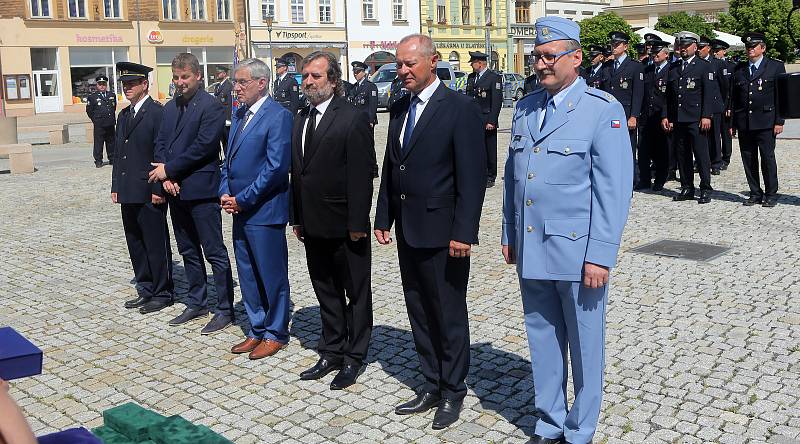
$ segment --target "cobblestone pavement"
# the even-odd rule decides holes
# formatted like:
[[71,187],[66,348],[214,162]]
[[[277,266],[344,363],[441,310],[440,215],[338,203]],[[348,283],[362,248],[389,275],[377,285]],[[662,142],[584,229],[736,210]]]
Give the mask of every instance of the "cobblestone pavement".
[[[0,175],[0,324],[13,326],[44,349],[44,375],[12,382],[12,391],[38,434],[81,425],[91,428],[102,424],[102,410],[131,400],[166,415],[177,414],[206,425],[237,443],[400,442],[525,442],[533,426],[532,381],[515,270],[503,264],[499,248],[501,186],[488,190],[484,207],[480,243],[473,258],[469,296],[472,362],[462,420],[445,431],[431,431],[432,414],[397,417],[392,407],[411,397],[421,381],[402,296],[395,247],[373,246],[374,331],[368,365],[358,384],[343,392],[329,391],[330,376],[321,381],[298,381],[298,374],[317,360],[314,348],[319,330],[318,306],[309,282],[301,243],[289,237],[293,311],[290,347],[273,357],[254,362],[227,352],[242,336],[242,324],[210,337],[200,336],[201,322],[174,328],[165,323],[181,309],[179,305],[148,317],[121,307],[135,293],[118,210],[109,200],[110,168],[94,169],[88,144],[78,141],[62,147],[34,147],[38,172],[32,175]],[[667,192],[635,194],[618,268],[614,271],[608,311],[606,393],[596,442],[741,442],[800,443],[800,273],[796,272],[800,257],[800,141],[779,141],[778,152],[782,196],[776,209],[741,206],[746,184],[737,154],[730,170],[712,178],[717,194],[709,205],[670,201],[677,184],[670,181]],[[729,253],[705,263],[631,253],[629,249],[660,239],[705,241],[731,247]],[[377,145],[382,159],[387,114],[381,114]],[[179,294],[187,288],[180,262],[175,263]],[[510,134],[505,129],[499,136],[501,166]],[[507,129],[511,110],[503,110],[501,124]],[[225,237],[230,242],[230,221],[226,216]],[[0,170],[8,170],[8,160],[0,160]],[[239,303],[240,320],[246,319]]]

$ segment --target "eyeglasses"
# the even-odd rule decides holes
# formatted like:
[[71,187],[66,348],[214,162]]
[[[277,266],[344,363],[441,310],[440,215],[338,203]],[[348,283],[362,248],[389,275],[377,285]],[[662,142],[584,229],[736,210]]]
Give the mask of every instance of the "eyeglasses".
[[545,65],[550,67],[554,65],[561,57],[565,55],[576,51],[578,49],[573,49],[561,52],[555,54],[545,54],[531,53],[531,62],[534,66],[541,60]]
[[252,79],[247,80],[241,79],[233,79],[233,83],[235,85],[233,86],[238,85],[242,87],[245,87],[252,82],[259,79],[254,78]]

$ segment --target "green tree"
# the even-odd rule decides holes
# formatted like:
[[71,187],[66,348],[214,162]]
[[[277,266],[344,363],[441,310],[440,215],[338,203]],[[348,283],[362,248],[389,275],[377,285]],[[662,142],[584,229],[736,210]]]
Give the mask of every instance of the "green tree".
[[591,18],[584,19],[579,22],[580,26],[580,31],[581,45],[586,48],[590,45],[594,45],[607,46],[609,41],[608,34],[613,31],[620,31],[626,33],[630,39],[628,52],[630,56],[635,57],[634,44],[640,42],[641,38],[622,17],[614,13],[607,13],[605,12]]
[[[725,32],[740,35],[753,31],[765,32],[767,39],[767,55],[788,62],[793,62],[796,57],[796,48],[790,37],[787,26],[787,19],[791,6],[791,0],[730,0],[729,13],[720,15],[719,29]],[[800,40],[800,14],[795,13],[792,18],[792,28],[795,39]]]
[[659,17],[655,27],[656,30],[672,35],[678,32],[685,31],[689,31],[697,34],[700,36],[705,36],[710,38],[714,37],[713,31],[714,29],[712,25],[704,20],[702,16],[692,15],[682,11]]

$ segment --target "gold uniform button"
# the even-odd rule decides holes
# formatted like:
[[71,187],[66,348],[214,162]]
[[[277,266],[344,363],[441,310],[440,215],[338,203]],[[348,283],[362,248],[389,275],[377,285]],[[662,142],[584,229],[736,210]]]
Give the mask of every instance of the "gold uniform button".
[[536,146],[538,147],[534,147],[533,152],[535,153],[539,153],[540,151],[540,147]]
[[571,232],[570,236],[574,239],[575,238],[577,237],[577,233],[575,232]]
[[526,199],[526,204],[527,206],[531,206],[533,203],[534,202],[530,199],[528,199],[527,201]]
[[533,227],[531,226],[527,226],[527,232],[531,232],[533,231]]
[[532,180],[535,176],[535,174],[533,173],[528,173],[527,179]]

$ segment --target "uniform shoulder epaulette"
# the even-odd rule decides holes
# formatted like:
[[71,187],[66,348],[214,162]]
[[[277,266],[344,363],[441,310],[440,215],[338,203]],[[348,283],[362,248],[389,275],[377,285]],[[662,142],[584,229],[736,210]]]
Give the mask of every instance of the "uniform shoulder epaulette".
[[151,101],[156,105],[160,107],[163,107],[163,105],[160,101],[156,100]]
[[599,98],[605,101],[610,103],[616,101],[616,98],[611,94],[607,92],[591,87],[587,87],[586,92],[588,94]]
[[528,93],[523,95],[523,97],[518,100],[520,100],[524,99],[524,98],[538,94],[546,90],[542,87],[537,87],[537,88]]

